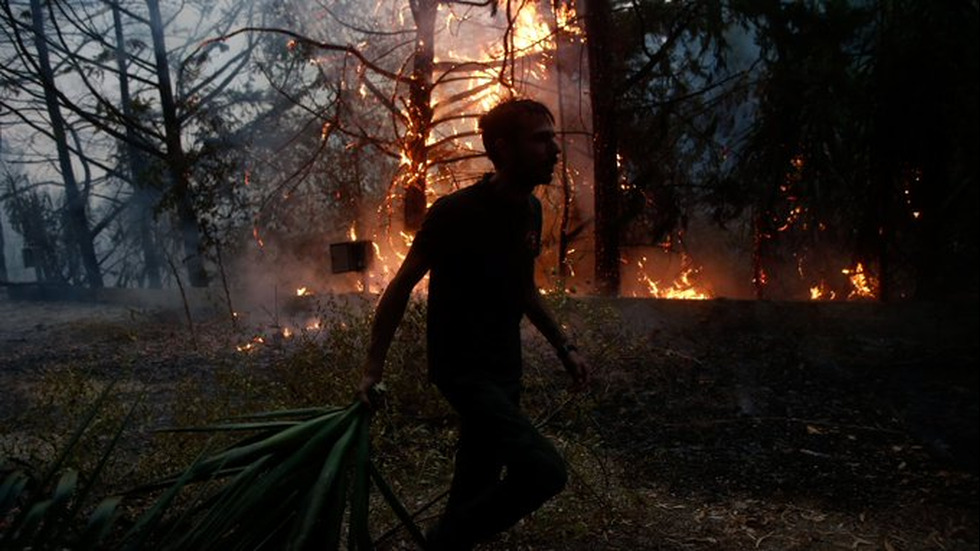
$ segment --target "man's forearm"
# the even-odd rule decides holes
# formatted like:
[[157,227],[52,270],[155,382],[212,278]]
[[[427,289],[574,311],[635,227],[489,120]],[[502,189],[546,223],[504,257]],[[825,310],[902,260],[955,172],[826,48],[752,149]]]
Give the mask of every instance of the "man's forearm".
[[368,353],[368,369],[380,374],[382,370],[386,355],[398,325],[403,317],[410,295],[410,290],[406,291],[399,286],[389,286],[380,299],[372,326],[371,337]]
[[555,320],[539,296],[532,296],[528,301],[526,312],[527,317],[551,345],[557,350],[563,349],[567,343],[567,339],[559,324]]

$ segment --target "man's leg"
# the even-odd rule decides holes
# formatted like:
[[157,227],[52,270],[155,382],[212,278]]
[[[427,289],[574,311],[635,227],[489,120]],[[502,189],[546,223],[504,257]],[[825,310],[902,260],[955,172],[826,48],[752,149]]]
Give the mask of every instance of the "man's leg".
[[471,501],[500,481],[503,464],[493,448],[487,446],[487,442],[481,436],[477,427],[462,418],[457,450],[455,454],[454,473],[452,480],[446,510],[453,511],[458,509],[460,505]]
[[466,501],[456,500],[446,512],[445,523],[452,526],[452,533],[476,539],[484,539],[510,527],[562,490],[567,482],[567,473],[564,461],[553,445],[535,429],[519,407],[520,383],[504,384],[487,381],[475,381],[449,385],[439,385],[444,395],[465,421],[473,437],[480,440],[482,448],[506,466],[507,474],[504,479]]

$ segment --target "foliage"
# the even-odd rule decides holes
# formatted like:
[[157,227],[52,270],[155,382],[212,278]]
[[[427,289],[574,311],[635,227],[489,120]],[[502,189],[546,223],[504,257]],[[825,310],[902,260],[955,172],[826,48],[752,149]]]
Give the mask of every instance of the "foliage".
[[37,189],[22,175],[18,176],[7,174],[4,208],[8,215],[11,227],[23,237],[25,249],[29,249],[41,281],[56,283],[66,283],[72,262],[72,255],[67,246],[62,223],[62,209],[55,205],[51,195],[45,191]]
[[745,228],[760,292],[768,275],[769,284],[784,285],[770,296],[794,296],[801,270],[811,282],[840,276],[840,269],[861,262],[880,278],[883,298],[976,291],[977,272],[968,268],[978,253],[976,217],[960,206],[976,203],[976,170],[977,132],[977,56],[978,14],[975,6],[911,2],[666,2],[651,0],[636,3],[617,14],[624,31],[618,46],[624,63],[621,141],[623,161],[624,238],[628,244],[662,244],[683,248],[683,237],[692,219],[711,219],[730,233]]
[[117,496],[108,497],[97,503],[85,522],[81,518],[83,507],[87,505],[87,500],[100,483],[100,476],[108,463],[118,441],[138,404],[133,404],[126,416],[109,435],[109,440],[88,477],[83,479],[77,470],[67,466],[67,462],[87,431],[91,429],[102,407],[115,388],[111,384],[106,386],[98,398],[90,407],[66,444],[62,446],[56,458],[41,474],[15,470],[7,474],[0,486],[0,549],[15,551],[23,549],[61,549],[70,544],[74,550],[97,549],[111,530],[121,498]]

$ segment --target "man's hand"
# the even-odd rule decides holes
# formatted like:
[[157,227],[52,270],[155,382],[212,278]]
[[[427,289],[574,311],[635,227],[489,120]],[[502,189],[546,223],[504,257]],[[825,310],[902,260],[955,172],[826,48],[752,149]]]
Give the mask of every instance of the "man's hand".
[[571,375],[572,379],[570,386],[571,392],[580,392],[586,390],[589,386],[592,380],[591,375],[591,368],[583,356],[576,350],[571,350],[562,358],[562,362],[567,372]]
[[371,367],[367,366],[364,370],[361,380],[357,388],[356,394],[356,398],[370,409],[374,410],[374,405],[371,403],[369,395],[376,385],[380,383],[382,378],[381,371]]

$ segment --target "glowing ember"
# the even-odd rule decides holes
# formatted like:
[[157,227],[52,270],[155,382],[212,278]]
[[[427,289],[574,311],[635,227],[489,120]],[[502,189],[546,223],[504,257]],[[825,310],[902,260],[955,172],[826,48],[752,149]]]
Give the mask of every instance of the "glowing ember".
[[264,242],[261,237],[258,230],[257,226],[253,228],[253,237],[256,242],[260,248],[264,248]]
[[293,335],[293,331],[288,327],[284,327],[281,333],[283,338],[291,338]]
[[311,294],[308,288],[309,287],[300,287],[296,289],[296,296],[307,296]]
[[245,353],[251,352],[258,348],[258,347],[266,342],[261,336],[257,336],[252,338],[249,342],[245,343],[246,344],[236,346],[237,351]]
[[399,233],[403,239],[406,246],[407,247],[411,247],[412,244],[415,236],[404,231],[400,231]]
[[350,241],[356,241],[357,239],[357,235],[355,225],[356,227],[356,222],[353,222],[350,227],[347,233],[347,236]]

